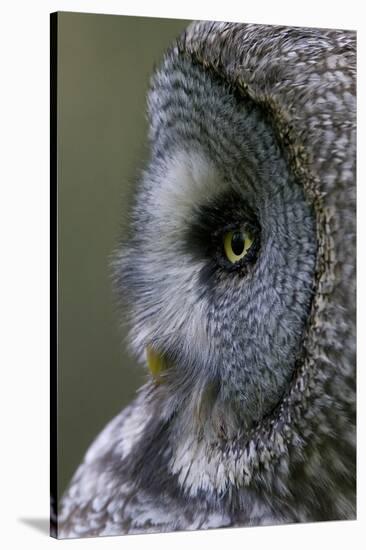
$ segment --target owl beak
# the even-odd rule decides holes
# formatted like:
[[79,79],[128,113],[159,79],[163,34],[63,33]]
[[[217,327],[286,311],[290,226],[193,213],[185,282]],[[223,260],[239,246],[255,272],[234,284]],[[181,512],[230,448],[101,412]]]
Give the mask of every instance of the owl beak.
[[148,367],[152,376],[156,381],[160,381],[161,374],[167,369],[167,365],[166,361],[163,356],[154,350],[151,346],[147,346],[146,351],[146,359]]

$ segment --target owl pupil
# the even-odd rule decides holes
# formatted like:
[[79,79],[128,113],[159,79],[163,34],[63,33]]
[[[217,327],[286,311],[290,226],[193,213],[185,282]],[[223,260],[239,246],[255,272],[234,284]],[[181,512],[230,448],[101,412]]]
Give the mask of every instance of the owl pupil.
[[232,236],[231,243],[232,250],[234,254],[239,256],[244,250],[245,242],[243,233],[239,231],[235,231]]

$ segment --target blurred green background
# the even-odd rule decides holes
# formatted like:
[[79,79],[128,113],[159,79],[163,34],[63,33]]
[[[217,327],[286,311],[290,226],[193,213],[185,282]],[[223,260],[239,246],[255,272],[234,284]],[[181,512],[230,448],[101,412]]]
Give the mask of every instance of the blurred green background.
[[125,351],[125,335],[121,329],[110,278],[110,257],[117,244],[136,176],[146,157],[146,94],[151,74],[169,45],[190,21],[91,14],[59,13],[58,20],[58,244],[59,248],[58,379],[58,400],[59,493],[60,497],[90,443],[107,422],[133,398],[136,388],[144,381],[146,374]]

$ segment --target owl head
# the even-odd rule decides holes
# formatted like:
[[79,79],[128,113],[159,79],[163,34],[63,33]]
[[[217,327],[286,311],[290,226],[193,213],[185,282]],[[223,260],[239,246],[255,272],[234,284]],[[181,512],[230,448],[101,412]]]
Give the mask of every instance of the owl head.
[[184,58],[168,55],[153,80],[148,99],[150,127],[150,158],[139,182],[130,216],[129,231],[121,246],[116,263],[118,286],[122,293],[130,325],[130,343],[140,361],[149,366],[154,380],[169,401],[171,412],[193,410],[194,422],[207,430],[208,418],[214,431],[228,434],[237,430],[249,430],[279,403],[294,372],[312,300],[316,249],[314,214],[301,186],[291,172],[285,155],[263,109],[248,98],[243,100],[236,89],[217,76]]

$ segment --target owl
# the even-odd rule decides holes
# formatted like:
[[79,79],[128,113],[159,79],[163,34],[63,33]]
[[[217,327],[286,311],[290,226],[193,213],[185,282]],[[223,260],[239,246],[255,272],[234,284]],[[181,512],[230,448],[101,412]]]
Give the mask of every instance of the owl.
[[355,518],[355,33],[347,31],[261,26],[248,24],[193,22],[171,47],[153,77],[148,97],[150,157],[137,185],[129,221],[129,229],[115,257],[113,268],[118,295],[128,320],[130,346],[139,361],[149,368],[149,380],[138,392],[134,401],[109,423],[87,451],[56,511],[55,532],[59,538],[156,532]]

